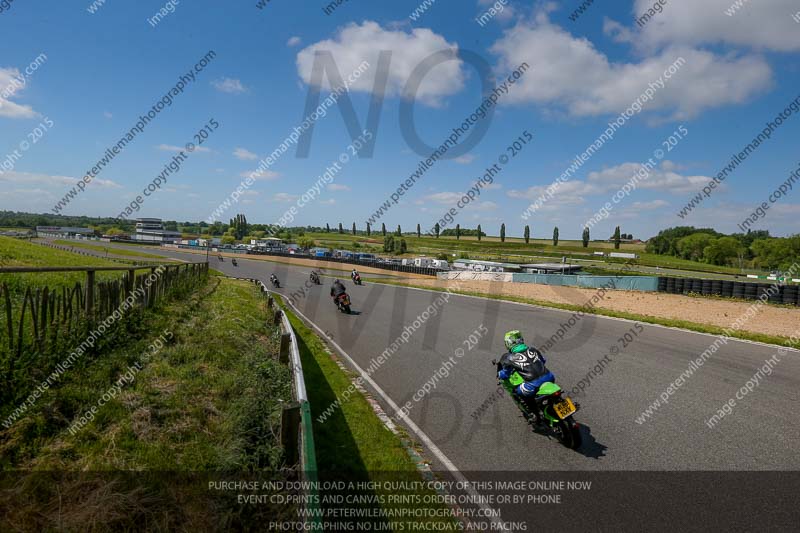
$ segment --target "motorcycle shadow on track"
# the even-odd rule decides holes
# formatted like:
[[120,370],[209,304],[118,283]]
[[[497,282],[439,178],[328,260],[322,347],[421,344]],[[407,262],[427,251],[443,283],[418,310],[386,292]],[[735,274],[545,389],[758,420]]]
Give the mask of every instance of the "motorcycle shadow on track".
[[[580,447],[573,451],[591,459],[599,459],[605,456],[606,446],[596,440],[591,431],[591,427],[582,422],[579,428],[581,435],[582,443]],[[542,426],[537,426],[529,423],[531,429],[533,433],[546,437],[550,440],[557,442],[558,439],[553,435],[552,431]],[[523,415],[520,417],[525,421],[525,416]]]

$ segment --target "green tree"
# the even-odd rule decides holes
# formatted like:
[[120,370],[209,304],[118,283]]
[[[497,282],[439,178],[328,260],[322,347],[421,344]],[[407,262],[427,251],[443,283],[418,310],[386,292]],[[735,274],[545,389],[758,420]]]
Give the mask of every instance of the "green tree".
[[237,214],[234,218],[230,220],[230,227],[233,228],[233,234],[237,240],[241,240],[244,236],[248,234],[248,225],[244,214]]
[[314,239],[305,236],[300,238],[299,238],[297,243],[300,247],[304,249],[308,249],[313,248],[316,244],[314,240]]
[[326,223],[326,232],[329,233],[330,233],[330,227],[328,223]]
[[438,240],[440,233],[440,226],[438,222],[436,222],[434,227],[435,233],[435,238],[437,238]]
[[620,232],[620,227],[616,225],[615,231],[613,236],[614,246],[615,250],[620,248],[621,237]]
[[384,252],[388,252],[389,253],[393,252],[395,248],[395,243],[394,238],[392,235],[388,235],[384,237],[384,244],[383,248]]
[[480,223],[477,227],[477,237],[478,241],[481,241],[482,232]]
[[353,222],[352,227],[352,234],[354,235],[358,234],[356,232],[356,224],[357,223]]
[[460,224],[457,224],[456,227],[456,237],[458,241],[460,238],[460,233],[461,227],[460,229]]
[[344,234],[344,232],[343,227],[341,221],[338,225],[338,233],[340,234]]
[[396,231],[396,235],[399,236],[401,236],[402,235],[401,226],[398,224]]
[[385,223],[382,223],[382,234],[385,238],[386,234],[386,230]]
[[737,259],[740,246],[739,242],[735,237],[726,236],[712,240],[704,250],[703,258],[706,262],[716,265],[725,265],[732,264],[735,259]]
[[401,254],[405,254],[407,251],[407,244],[405,239],[403,238],[404,239],[400,239],[399,252]]
[[505,224],[503,223],[501,224],[500,233],[500,238],[501,242],[505,243],[505,231],[506,233]]
[[582,237],[583,245],[584,248],[587,248],[590,240],[590,231],[588,226],[584,228]]
[[368,237],[371,236],[371,228],[370,223],[367,223],[366,228],[366,234]]
[[707,233],[694,233],[678,240],[675,244],[676,255],[684,259],[695,261],[701,261],[704,257],[705,248],[716,238],[712,235]]
[[420,238],[421,236],[421,227],[419,223],[417,225],[417,237]]
[[554,246],[558,246],[559,236],[559,231],[558,227],[555,227],[553,233],[553,244]]
[[530,229],[528,225],[526,225],[524,229],[524,239],[526,244],[529,244],[530,238]]

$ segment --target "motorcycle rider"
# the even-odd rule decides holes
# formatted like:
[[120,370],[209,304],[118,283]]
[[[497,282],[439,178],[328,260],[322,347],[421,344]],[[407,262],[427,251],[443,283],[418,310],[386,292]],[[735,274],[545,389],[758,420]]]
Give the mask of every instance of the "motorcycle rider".
[[355,283],[356,277],[360,277],[360,275],[356,269],[354,267],[351,273],[351,278]]
[[310,276],[310,280],[311,282],[316,284],[319,283],[319,278],[318,274],[314,271],[311,271]]
[[502,380],[508,380],[516,371],[525,381],[514,387],[513,391],[532,411],[538,424],[540,420],[539,412],[540,408],[536,400],[536,394],[540,386],[546,382],[555,382],[555,376],[547,369],[545,356],[534,347],[528,347],[525,343],[520,330],[511,330],[504,335],[504,343],[508,351],[500,359],[498,363],[498,378]]
[[331,297],[334,298],[335,303],[337,298],[346,292],[345,286],[339,279],[335,279],[331,288],[330,293]]
[[277,277],[274,273],[270,275],[270,280],[273,285],[276,285],[278,281],[278,279]]

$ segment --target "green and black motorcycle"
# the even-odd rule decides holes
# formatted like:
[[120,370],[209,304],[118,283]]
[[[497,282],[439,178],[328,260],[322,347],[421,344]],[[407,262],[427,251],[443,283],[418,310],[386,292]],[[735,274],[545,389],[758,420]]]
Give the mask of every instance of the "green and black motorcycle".
[[[528,421],[536,427],[554,433],[561,443],[572,450],[581,447],[582,440],[579,425],[572,416],[579,410],[580,406],[564,393],[560,386],[553,382],[546,382],[540,385],[535,398],[524,398],[514,392],[517,387],[527,380],[523,377],[526,369],[517,367],[507,380],[501,380],[500,383],[506,390],[522,411]],[[501,365],[493,359],[492,363],[499,373]]]

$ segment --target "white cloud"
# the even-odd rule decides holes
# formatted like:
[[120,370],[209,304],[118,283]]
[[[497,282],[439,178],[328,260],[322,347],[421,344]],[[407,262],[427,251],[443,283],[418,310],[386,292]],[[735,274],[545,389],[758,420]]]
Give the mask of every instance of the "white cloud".
[[107,111],[106,110],[103,114],[105,118],[109,119],[113,118],[113,114]]
[[352,189],[348,186],[343,184],[334,183],[327,185],[327,189],[331,191],[349,191]]
[[[677,194],[682,194],[694,192],[706,185],[711,178],[707,176],[697,175],[684,175],[673,171],[674,165],[669,161],[663,161],[660,166],[652,170],[647,178],[639,180],[636,188],[656,190]],[[589,182],[597,186],[604,187],[606,191],[615,191],[630,180],[643,166],[639,163],[628,162],[598,171],[590,172],[587,178]]]
[[[586,180],[570,180],[561,184],[553,197],[542,206],[541,210],[558,211],[565,207],[573,207],[586,204],[588,199],[599,199],[605,202],[624,185],[630,181],[643,166],[639,163],[627,162],[618,165],[589,173]],[[647,179],[639,178],[635,190],[631,194],[636,194],[636,190],[654,190],[679,195],[699,191],[711,178],[707,176],[697,175],[684,175],[671,170],[676,167],[671,161],[663,161],[660,166],[651,170]],[[509,190],[506,194],[510,198],[534,201],[545,194],[549,184],[533,186],[525,190]],[[724,185],[717,187],[723,189]]]
[[255,153],[251,152],[244,148],[237,147],[233,153],[234,157],[241,160],[255,160],[259,158]]
[[0,116],[11,118],[34,118],[40,115],[28,105],[21,105],[11,101],[10,98],[17,96],[19,92],[23,89],[25,84],[20,81],[22,77],[19,70],[15,68],[0,68]]
[[474,161],[476,157],[474,155],[470,154],[465,154],[458,157],[454,158],[454,161],[460,164],[465,164],[463,165],[469,164]]
[[576,37],[549,21],[547,15],[540,12],[532,22],[518,24],[493,45],[492,51],[500,56],[500,69],[509,72],[525,61],[530,67],[505,98],[510,102],[531,102],[544,106],[557,106],[573,116],[591,116],[620,113],[631,105],[651,83],[657,83],[663,72],[681,56],[686,61],[644,107],[648,111],[658,111],[679,118],[692,117],[707,109],[743,102],[772,85],[772,70],[762,56],[728,54],[724,56],[678,44],[670,46],[637,62],[613,62],[586,38]]
[[[160,144],[156,148],[162,151],[176,152],[177,153],[186,151],[186,147],[182,147],[174,145]],[[209,148],[197,146],[194,149],[194,151],[199,152],[212,152]]]
[[277,193],[273,196],[273,200],[277,202],[283,202],[288,203],[296,201],[300,196],[282,192],[279,193]]
[[[81,181],[77,178],[67,176],[11,171],[9,172],[0,172],[0,183],[35,185],[39,185],[46,186],[49,191],[48,195],[52,195],[53,190],[59,188],[71,186]],[[98,178],[94,178],[91,183],[86,189],[87,191],[93,188],[120,189],[121,185],[111,180]]]
[[509,21],[515,14],[514,8],[509,1],[506,1],[506,5],[498,4],[498,0],[479,0],[478,3],[480,10],[476,18],[484,14],[490,7],[494,7],[495,10],[502,9],[502,11],[498,11],[491,20],[504,21]]
[[227,78],[221,78],[221,79],[212,81],[211,83],[218,91],[233,94],[238,94],[246,92],[247,88],[243,86],[243,85],[239,79]]
[[336,200],[331,198],[332,199],[320,200],[318,203],[322,205],[332,205],[336,204]]
[[287,46],[292,47],[299,45],[301,42],[301,38],[298,36],[292,36],[287,42]]
[[[629,37],[644,48],[653,48],[677,43],[681,45],[723,44],[786,52],[800,50],[800,29],[791,16],[800,9],[797,0],[748,1],[731,17],[725,13],[734,4],[733,0],[703,0],[699,1],[670,1],[662,13],[658,14],[639,31],[635,22],[631,27],[638,29]],[[634,18],[638,18],[653,5],[653,0],[635,0],[633,10]]]
[[637,210],[650,210],[668,206],[670,205],[669,202],[662,200],[658,199],[653,201],[641,202],[633,202],[630,207],[631,208]]
[[[330,52],[342,77],[345,78],[358,69],[364,60],[371,66],[350,87],[351,91],[371,92],[374,86],[374,79],[379,65],[378,56],[380,51],[388,50],[392,52],[386,91],[387,95],[402,95],[407,98],[415,97],[419,101],[431,105],[438,105],[441,98],[458,92],[464,87],[465,77],[463,62],[459,59],[442,62],[428,72],[422,80],[416,93],[411,95],[402,93],[414,70],[421,62],[433,54],[446,49],[455,51],[458,47],[429,29],[416,28],[408,32],[400,30],[386,30],[374,21],[365,21],[360,25],[352,23],[341,29],[334,39],[323,40],[301,50],[297,56],[298,73],[305,84],[310,84],[315,55],[317,51]],[[323,88],[330,89],[329,79],[323,77]]]
[[256,180],[263,180],[268,181],[276,179],[281,175],[276,172],[269,170],[259,171],[253,170],[255,171],[246,171],[239,174],[240,177],[245,178],[249,178],[251,177]]
[[427,202],[431,202],[444,205],[454,204],[465,195],[458,192],[440,192],[425,196],[415,201],[416,205],[421,205]]

